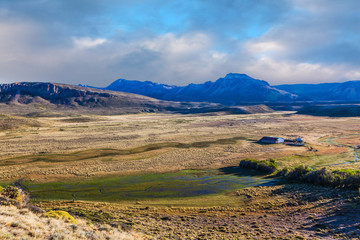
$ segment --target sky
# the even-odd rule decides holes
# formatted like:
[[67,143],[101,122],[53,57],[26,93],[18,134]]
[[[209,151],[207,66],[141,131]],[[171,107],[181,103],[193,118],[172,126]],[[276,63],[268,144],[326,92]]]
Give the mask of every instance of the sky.
[[149,81],[174,85],[183,85],[213,81],[230,73],[244,73],[254,78],[265,80],[274,85],[278,84],[340,82],[360,79],[360,1],[354,0],[179,0],[0,0],[0,83],[35,81],[80,84],[103,87],[120,78],[132,80]]

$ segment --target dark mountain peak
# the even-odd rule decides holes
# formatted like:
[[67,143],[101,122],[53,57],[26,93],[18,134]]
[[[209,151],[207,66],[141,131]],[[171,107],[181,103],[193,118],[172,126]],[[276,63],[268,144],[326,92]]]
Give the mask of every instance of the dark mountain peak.
[[270,87],[270,86],[266,81],[255,79],[251,77],[246,74],[233,73],[229,73],[223,78],[219,78],[216,82],[220,83],[223,87],[236,87],[234,86],[243,87],[258,86],[258,87],[262,86],[263,87]]
[[234,73],[228,73],[225,77],[224,79],[254,79],[252,78],[246,74]]

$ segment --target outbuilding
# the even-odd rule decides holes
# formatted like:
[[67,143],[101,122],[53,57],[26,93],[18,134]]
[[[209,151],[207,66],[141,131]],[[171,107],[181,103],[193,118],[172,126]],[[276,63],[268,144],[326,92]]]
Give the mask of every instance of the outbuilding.
[[262,143],[273,144],[282,143],[284,142],[284,138],[277,137],[273,137],[265,136],[258,141],[258,142]]

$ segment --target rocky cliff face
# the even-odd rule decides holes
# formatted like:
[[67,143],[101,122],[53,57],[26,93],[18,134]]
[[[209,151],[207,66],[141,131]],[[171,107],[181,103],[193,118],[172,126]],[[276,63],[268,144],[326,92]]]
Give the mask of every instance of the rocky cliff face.
[[245,74],[230,73],[214,82],[209,81],[202,84],[190,84],[184,87],[166,85],[149,82],[131,81],[122,79],[114,82],[106,88],[110,90],[130,92],[165,100],[177,101],[210,102],[219,103],[230,106],[255,103],[290,101],[296,100],[297,96],[272,87],[265,81],[254,79]]
[[159,100],[133,94],[107,91],[96,89],[63,84],[35,82],[20,82],[22,83],[2,84],[0,86],[0,102],[12,104],[28,104],[32,103],[51,104],[72,106],[97,107],[131,107],[152,108],[156,109],[163,106]]

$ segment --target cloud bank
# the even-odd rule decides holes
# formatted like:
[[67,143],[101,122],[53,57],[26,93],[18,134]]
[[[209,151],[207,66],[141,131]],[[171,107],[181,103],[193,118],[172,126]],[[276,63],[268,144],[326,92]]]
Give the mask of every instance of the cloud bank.
[[111,0],[26,0],[21,1],[3,0],[0,4],[0,82],[31,81],[57,82],[75,84],[79,83],[97,86],[105,86],[118,78],[146,80],[170,84],[183,85],[214,80],[231,72],[245,73],[253,77],[266,80],[272,84],[333,82],[360,79],[360,19],[359,15],[360,5],[356,0],[341,1],[333,0],[281,0],[277,1],[265,0],[196,0],[192,1],[146,0],[119,1]]

